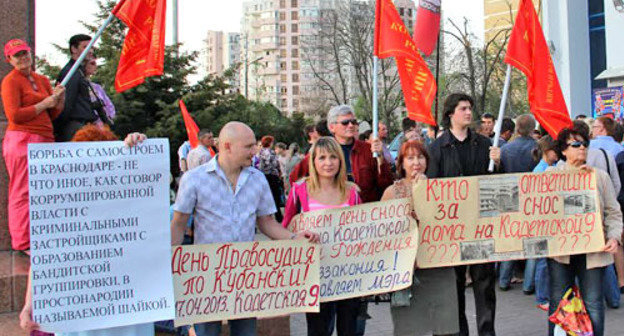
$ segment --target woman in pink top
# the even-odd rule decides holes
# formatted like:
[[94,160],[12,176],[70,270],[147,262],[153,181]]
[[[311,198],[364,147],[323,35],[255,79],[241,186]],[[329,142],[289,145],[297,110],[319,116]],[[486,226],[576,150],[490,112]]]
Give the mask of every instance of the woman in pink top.
[[[347,181],[346,166],[344,157],[341,147],[333,137],[321,137],[312,147],[310,151],[311,155],[309,162],[309,177],[304,180],[293,185],[285,209],[283,223],[284,227],[288,226],[291,220],[297,213],[325,209],[345,207],[361,203],[356,185]],[[320,303],[320,313],[306,313],[308,336],[332,336],[334,327],[334,317],[337,318],[336,328],[338,336],[351,336],[355,335],[360,298],[356,298],[330,302]]]

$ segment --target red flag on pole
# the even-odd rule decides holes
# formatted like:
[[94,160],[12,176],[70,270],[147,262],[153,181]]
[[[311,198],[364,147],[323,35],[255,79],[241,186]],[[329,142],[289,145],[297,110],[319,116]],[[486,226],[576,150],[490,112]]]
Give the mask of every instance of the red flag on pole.
[[436,122],[431,113],[431,107],[435,98],[436,88],[435,80],[426,63],[420,54],[417,47],[405,26],[391,0],[377,0],[375,22],[374,54],[381,59],[395,56],[409,118],[435,126]]
[[572,126],[572,124],[557,76],[541,26],[532,2],[528,0],[521,0],[515,22],[508,45],[505,62],[517,68],[527,76],[527,89],[530,108],[535,117],[545,130],[555,139],[561,129]]
[[185,125],[189,141],[192,148],[196,148],[199,143],[198,135],[199,129],[197,125],[190,115],[182,99],[180,99],[179,104]]
[[113,8],[113,13],[129,27],[123,46],[115,80],[115,88],[119,93],[143,83],[146,77],[162,75],[164,68],[164,53],[166,10],[166,0],[122,0]]
[[441,0],[420,0],[418,9],[416,15],[416,19],[414,31],[414,40],[419,49],[427,56],[431,55],[436,45],[439,36],[440,20],[440,16]]

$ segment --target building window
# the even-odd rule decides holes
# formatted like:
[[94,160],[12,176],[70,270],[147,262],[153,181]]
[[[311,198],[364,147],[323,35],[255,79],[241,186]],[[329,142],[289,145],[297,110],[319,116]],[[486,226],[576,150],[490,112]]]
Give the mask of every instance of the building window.
[[291,0],[291,7],[293,8],[297,8],[298,6],[298,1],[296,0]]
[[286,50],[287,49],[281,49],[280,52],[280,57],[284,58],[287,57]]
[[294,48],[296,49],[292,49],[291,53],[293,58],[298,58],[299,56],[299,54],[298,49]]
[[286,0],[280,0],[280,8],[286,8]]
[[297,74],[292,74],[292,82],[299,82],[299,75]]
[[279,15],[279,20],[281,21],[285,21],[286,19],[286,13],[284,12],[280,12]]
[[412,9],[408,9],[408,11],[407,12],[409,17],[411,18],[412,16]]
[[292,64],[292,69],[295,70],[299,70],[299,62],[297,61],[292,61],[291,66]]
[[286,33],[286,26],[285,24],[281,24],[279,29],[280,31],[280,33]]
[[291,14],[291,20],[298,20],[298,12],[296,11],[292,11]]
[[286,70],[286,62],[280,62],[280,70]]
[[399,8],[399,12],[400,16],[403,16],[404,14],[404,8]]
[[287,87],[283,86],[280,88],[280,92],[284,94],[286,94],[288,90],[287,91]]
[[295,95],[299,95],[299,86],[293,86],[292,89],[293,94]]
[[286,74],[283,74],[280,76],[281,82],[287,82],[287,76]]
[[284,37],[280,37],[279,41],[279,45],[281,46],[285,46],[286,44],[286,38]]
[[293,24],[292,23],[291,28],[292,33],[297,33],[298,31],[298,24]]
[[282,99],[281,102],[281,106],[282,108],[286,108],[287,106],[287,101],[286,99]]
[[298,37],[296,36],[292,36],[291,41],[292,45],[298,45]]
[[294,108],[298,108],[299,106],[299,100],[297,99],[293,99],[293,106]]

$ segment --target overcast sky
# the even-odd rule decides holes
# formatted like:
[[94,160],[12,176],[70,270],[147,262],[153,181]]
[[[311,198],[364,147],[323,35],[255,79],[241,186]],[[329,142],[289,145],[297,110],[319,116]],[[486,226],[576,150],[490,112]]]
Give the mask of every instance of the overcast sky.
[[[51,44],[55,43],[65,46],[70,36],[79,33],[86,33],[79,21],[90,21],[97,9],[97,4],[95,0],[37,0],[36,5],[36,33],[37,55],[46,58],[51,64],[63,65],[67,60],[66,56],[58,53]],[[179,0],[179,36],[180,42],[184,43],[184,48],[190,50],[200,50],[207,30],[216,30],[235,32],[239,31],[242,12],[242,0]],[[442,0],[443,15],[457,20],[466,15],[472,23],[472,29],[478,37],[483,35],[483,0]],[[167,44],[172,42],[171,18],[172,14],[171,0],[167,0],[168,4],[168,11]]]

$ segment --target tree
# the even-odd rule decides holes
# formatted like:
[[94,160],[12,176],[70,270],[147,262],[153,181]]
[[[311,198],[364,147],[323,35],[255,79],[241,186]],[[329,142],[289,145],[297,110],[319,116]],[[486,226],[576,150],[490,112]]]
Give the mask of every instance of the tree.
[[[511,32],[511,28],[503,28],[495,33],[481,45],[477,44],[475,35],[470,31],[468,19],[465,17],[461,25],[449,19],[450,29],[442,31],[459,45],[459,52],[452,57],[446,75],[446,90],[468,92],[475,100],[475,105],[472,116],[476,118],[481,114],[487,112],[494,114],[498,111],[505,79],[506,65],[503,61],[508,40]],[[514,71],[510,87],[507,111],[507,115],[512,116],[528,111],[528,105],[526,95],[526,78]],[[510,4],[509,23],[514,22]]]
[[[318,83],[318,91],[314,93],[321,102],[320,106],[358,103],[358,115],[362,120],[372,121],[372,102],[373,90],[372,86],[373,68],[373,62],[374,2],[368,1],[344,0],[334,2],[332,6],[321,10],[319,26],[314,36],[307,36],[301,39],[305,66],[308,66]],[[392,115],[403,105],[403,99],[398,72],[393,59],[379,60],[379,71],[377,75],[379,80],[378,97],[378,104],[380,119],[390,126],[395,120]],[[321,111],[328,111],[325,107]]]

